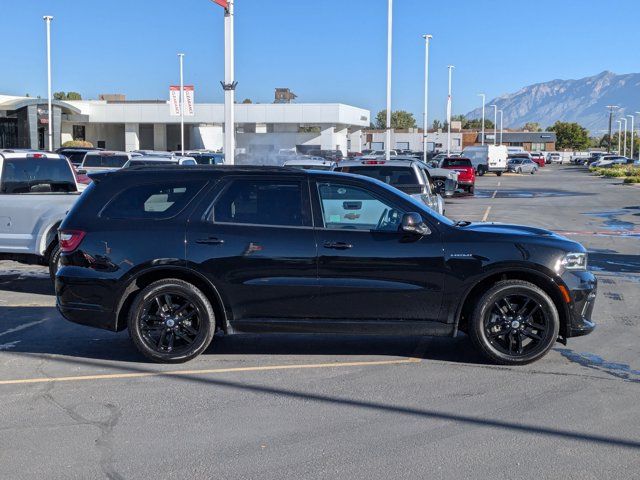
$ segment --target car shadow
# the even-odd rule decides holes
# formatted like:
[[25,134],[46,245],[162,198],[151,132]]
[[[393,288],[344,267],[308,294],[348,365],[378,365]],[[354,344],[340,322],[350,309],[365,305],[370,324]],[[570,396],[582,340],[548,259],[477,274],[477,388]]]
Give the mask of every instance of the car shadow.
[[[203,358],[222,356],[240,355],[244,357],[287,356],[381,356],[413,358],[472,364],[484,364],[488,363],[473,347],[468,338],[462,334],[455,338],[445,337],[334,334],[296,334],[274,333],[261,334],[216,335],[212,343],[203,354]],[[116,333],[74,324],[65,320],[54,307],[18,307],[0,306],[0,318],[12,319],[4,327],[13,331],[3,336],[2,341],[10,345],[7,352],[38,355],[53,355],[123,362],[148,362],[135,348],[126,331]],[[34,325],[22,329],[25,324]]]
[[8,272],[0,270],[0,292],[4,291],[18,293],[28,293],[42,295],[54,295],[54,286],[48,274],[38,275],[27,274],[17,271],[10,271]]

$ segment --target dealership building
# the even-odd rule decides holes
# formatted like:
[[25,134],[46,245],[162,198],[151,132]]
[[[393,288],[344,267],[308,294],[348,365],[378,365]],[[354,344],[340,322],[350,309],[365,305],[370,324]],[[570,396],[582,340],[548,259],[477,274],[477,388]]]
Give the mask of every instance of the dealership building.
[[[318,104],[300,103],[247,104],[235,104],[237,149],[241,152],[252,154],[276,152],[281,149],[323,150],[360,151],[363,147],[363,129],[370,126],[370,111],[352,106],[338,103]],[[119,99],[113,100],[52,101],[53,149],[70,140],[85,140],[100,148],[129,151],[141,149],[180,150],[180,117],[171,115],[169,102],[164,100],[136,101]],[[0,148],[33,148],[48,149],[48,130],[49,114],[46,99],[0,95]],[[193,116],[185,116],[185,149],[205,149],[218,150],[223,147],[224,105],[220,104],[195,103]]]

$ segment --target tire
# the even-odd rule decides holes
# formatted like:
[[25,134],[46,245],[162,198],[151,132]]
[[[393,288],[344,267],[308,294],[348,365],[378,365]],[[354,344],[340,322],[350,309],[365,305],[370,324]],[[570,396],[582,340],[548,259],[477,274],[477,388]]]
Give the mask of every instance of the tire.
[[52,282],[55,282],[55,277],[58,267],[61,251],[58,243],[56,242],[51,251],[49,255],[49,274]]
[[157,363],[181,363],[192,359],[201,354],[211,344],[215,331],[215,315],[211,304],[205,295],[194,285],[178,279],[164,279],[153,283],[141,290],[135,298],[128,315],[128,327],[130,337],[137,349],[147,358]]
[[[521,365],[533,362],[544,356],[552,347],[558,337],[560,322],[557,310],[549,295],[535,285],[522,280],[507,280],[498,282],[481,296],[475,307],[468,330],[471,340],[482,354],[496,364],[509,365]],[[536,336],[537,340],[530,336]],[[504,302],[508,298],[508,303]]]
[[496,175],[499,177],[501,176],[503,172],[499,171],[495,173],[497,174]]
[[470,195],[474,195],[474,191],[475,189],[474,185],[471,185],[470,187],[469,185],[468,192]]
[[535,168],[533,168],[530,173],[532,175],[534,175],[536,173],[537,169]]
[[445,181],[441,179],[437,179],[433,180],[433,188],[436,193],[444,193],[445,191]]
[[516,171],[517,174],[521,174],[522,173],[522,169],[520,168],[519,167]]
[[484,167],[480,166],[477,171],[478,176],[482,176],[485,174],[485,170]]

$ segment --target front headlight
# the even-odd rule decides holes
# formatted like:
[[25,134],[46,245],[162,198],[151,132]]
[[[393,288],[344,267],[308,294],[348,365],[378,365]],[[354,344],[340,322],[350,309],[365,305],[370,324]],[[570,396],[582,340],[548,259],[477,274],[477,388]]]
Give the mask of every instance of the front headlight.
[[565,270],[582,271],[586,270],[587,266],[587,253],[579,252],[572,252],[567,254],[556,262],[556,271]]

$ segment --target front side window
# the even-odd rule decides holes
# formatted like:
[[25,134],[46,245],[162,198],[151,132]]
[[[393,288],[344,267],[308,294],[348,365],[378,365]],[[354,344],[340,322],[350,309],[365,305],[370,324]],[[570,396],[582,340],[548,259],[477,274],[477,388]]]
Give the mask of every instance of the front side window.
[[213,221],[217,223],[225,223],[296,227],[309,226],[311,222],[303,201],[303,186],[301,181],[288,181],[253,179],[239,179],[231,181],[214,202],[213,211]]
[[104,209],[100,216],[115,219],[145,219],[158,220],[170,218],[179,213],[200,190],[204,185],[206,181],[170,182],[161,182],[131,187],[120,192]]
[[359,187],[335,183],[318,183],[318,190],[325,228],[334,229],[377,231],[398,231],[401,221],[404,212],[379,198],[369,191]]
[[22,158],[18,159],[5,159],[0,182],[0,193],[7,194],[50,193],[65,193],[78,191],[70,165],[66,159],[39,158]]

